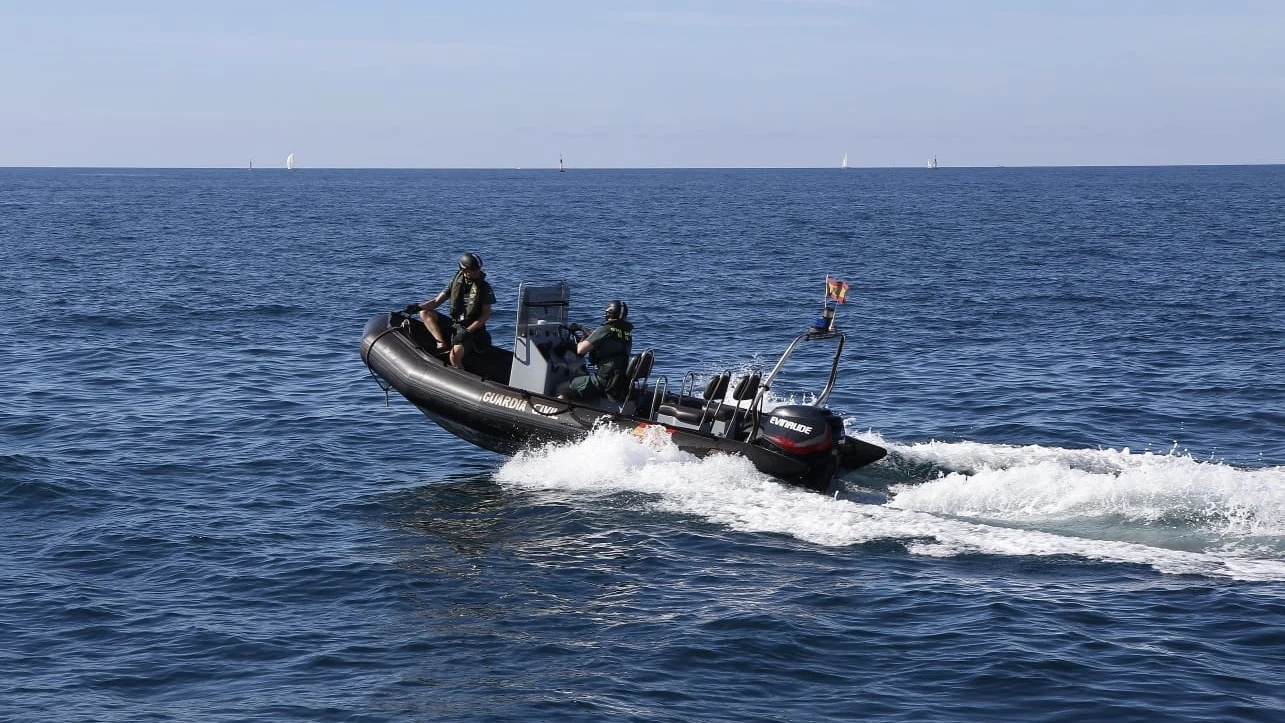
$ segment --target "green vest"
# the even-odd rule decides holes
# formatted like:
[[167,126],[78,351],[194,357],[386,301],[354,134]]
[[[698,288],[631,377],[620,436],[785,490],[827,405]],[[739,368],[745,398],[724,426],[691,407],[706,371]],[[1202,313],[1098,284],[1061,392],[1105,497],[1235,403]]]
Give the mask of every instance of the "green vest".
[[616,398],[623,396],[628,379],[626,374],[632,347],[632,324],[625,320],[610,320],[601,326],[591,335],[594,345],[589,354],[589,359],[595,366],[597,375],[604,389],[609,396]]
[[450,315],[453,322],[458,325],[466,326],[477,320],[481,316],[484,304],[491,295],[487,293],[490,285],[485,281],[485,273],[475,281],[470,281],[460,270],[452,280],[449,288],[450,308]]

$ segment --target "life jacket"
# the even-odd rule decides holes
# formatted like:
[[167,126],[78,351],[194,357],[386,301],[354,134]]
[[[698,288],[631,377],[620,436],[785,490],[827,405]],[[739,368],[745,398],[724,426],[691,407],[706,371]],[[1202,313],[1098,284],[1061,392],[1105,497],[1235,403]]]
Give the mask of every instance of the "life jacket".
[[632,336],[633,326],[628,320],[608,320],[604,325],[607,331],[606,336],[596,343],[589,353],[589,360],[595,365],[596,373],[607,395],[617,399],[623,396],[628,382],[626,372],[632,348]]
[[461,269],[451,281],[449,294],[450,300],[450,315],[454,324],[466,326],[477,320],[481,316],[483,309],[484,290],[486,285],[484,272],[475,280],[468,280]]

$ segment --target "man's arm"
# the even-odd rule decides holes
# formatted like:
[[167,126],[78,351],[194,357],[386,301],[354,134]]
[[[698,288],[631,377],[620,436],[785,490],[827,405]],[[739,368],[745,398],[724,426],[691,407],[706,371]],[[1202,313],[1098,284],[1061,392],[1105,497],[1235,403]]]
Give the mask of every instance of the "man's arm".
[[[447,290],[442,290],[437,296],[421,305],[421,310],[432,310],[437,308],[447,298],[448,294]],[[488,308],[488,315],[489,313],[489,306]]]
[[482,311],[478,318],[466,327],[466,330],[471,331],[475,331],[484,327],[488,320],[491,313],[491,304],[484,304],[482,307]]
[[599,334],[598,331],[605,327],[600,327],[593,329],[581,327],[586,335],[577,345],[576,349],[576,353],[581,356],[588,354],[594,348],[596,344],[605,334]]

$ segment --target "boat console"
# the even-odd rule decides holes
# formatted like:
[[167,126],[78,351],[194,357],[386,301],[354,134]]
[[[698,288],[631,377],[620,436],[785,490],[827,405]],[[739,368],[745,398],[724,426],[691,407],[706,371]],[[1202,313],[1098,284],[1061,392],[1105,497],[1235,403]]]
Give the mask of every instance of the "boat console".
[[519,286],[516,329],[509,383],[512,387],[549,396],[556,395],[559,385],[587,372],[585,362],[574,353],[577,342],[566,324],[571,291],[565,281],[545,281],[541,282],[524,282]]

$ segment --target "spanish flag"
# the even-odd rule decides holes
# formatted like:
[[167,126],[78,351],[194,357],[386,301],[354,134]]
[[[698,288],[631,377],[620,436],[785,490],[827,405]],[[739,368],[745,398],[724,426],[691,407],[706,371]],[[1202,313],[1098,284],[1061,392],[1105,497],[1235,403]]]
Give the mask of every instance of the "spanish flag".
[[846,297],[849,287],[847,283],[839,280],[831,279],[828,275],[826,278],[827,294],[827,298],[833,299],[840,303],[846,303]]

